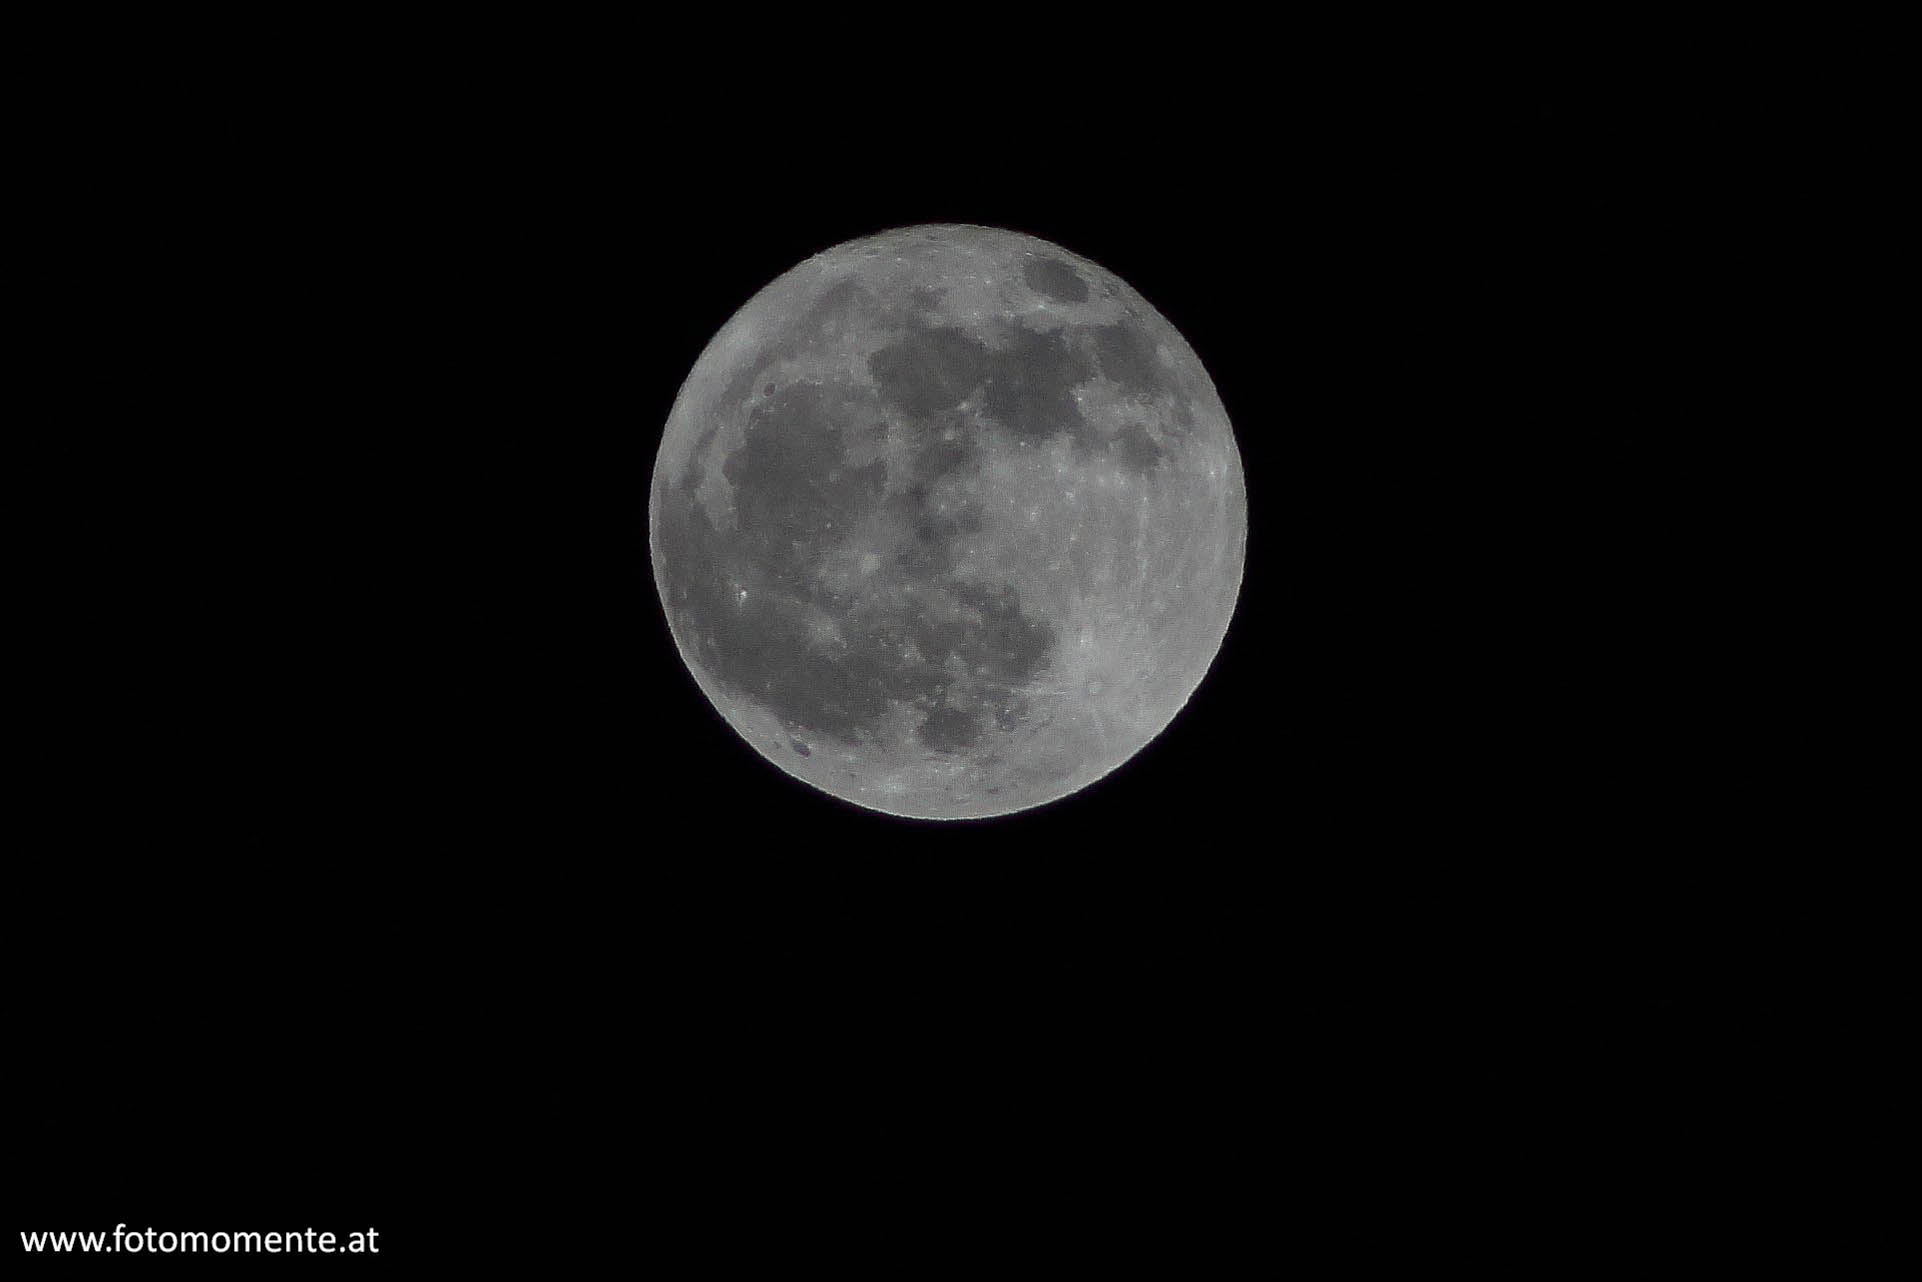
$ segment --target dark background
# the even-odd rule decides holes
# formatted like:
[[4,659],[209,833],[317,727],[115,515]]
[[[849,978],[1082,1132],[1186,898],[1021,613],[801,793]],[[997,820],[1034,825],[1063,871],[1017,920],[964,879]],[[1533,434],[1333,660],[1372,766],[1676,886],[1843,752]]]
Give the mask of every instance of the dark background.
[[[1209,1098],[1108,1127],[1145,1079],[1247,1074],[1282,900],[1307,754],[1296,727],[1314,682],[1289,642],[1307,525],[1290,511],[1289,370],[1301,364],[1300,255],[1265,177],[1268,125],[1245,118],[1238,178],[1171,122],[1132,121],[1120,154],[990,120],[923,122],[890,113],[854,132],[783,127],[777,103],[690,123],[613,82],[464,97],[301,90],[267,66],[214,87],[151,69],[122,88],[161,110],[99,109],[90,150],[59,155],[47,333],[72,395],[31,448],[57,519],[26,560],[57,607],[45,615],[47,723],[29,778],[59,822],[18,861],[14,947],[29,1045],[19,1131],[33,1159],[20,1228],[381,1227],[396,1261],[448,1250],[555,1252],[551,1233],[662,1232],[758,1203],[757,1190],[838,1188],[841,1210],[822,1221],[793,1193],[751,1213],[772,1232],[859,1233],[939,1211],[886,1173],[931,1158],[957,1174],[989,1161],[1010,1209],[1040,1194],[1057,1159],[1183,1144]],[[1030,231],[1104,264],[1145,293],[1197,347],[1240,433],[1252,514],[1242,606],[1213,672],[1173,727],[1135,760],[1075,798],[999,822],[928,825],[862,812],[792,782],[743,745],[706,703],[673,649],[649,570],[645,506],[655,448],[678,387],[710,336],[763,285],[815,251],[892,226],[971,221]],[[1017,1135],[1043,1135],[1025,1194]]]
[[[1372,1141],[1395,1146],[1398,1178],[1443,1180],[1491,1095],[1505,1110],[1604,1061],[1625,1093],[1656,1070],[1592,1030],[1620,1021],[1730,1030],[1727,959],[1689,929],[1726,886],[1718,860],[1674,856],[1713,833],[1707,819],[1670,822],[1705,713],[1685,702],[1656,749],[1636,748],[1650,656],[1674,634],[1610,607],[1668,480],[1624,493],[1610,484],[1644,440],[1595,346],[1636,255],[1642,208],[1558,165],[1582,119],[1531,93],[1383,94],[1369,42],[1343,71],[1264,45],[1244,64],[1158,41],[1076,52],[1080,94],[1041,94],[1026,52],[991,44],[971,93],[938,111],[940,67],[903,54],[880,81],[849,60],[805,60],[786,77],[682,65],[676,44],[627,60],[503,34],[494,51],[369,39],[349,65],[265,56],[194,77],[128,43],[113,95],[60,101],[85,146],[47,142],[38,338],[55,397],[20,473],[49,509],[18,557],[36,597],[35,734],[18,783],[40,814],[13,865],[17,1129],[32,1175],[21,1228],[380,1226],[400,1260],[459,1250],[597,1253],[612,1235],[699,1233],[712,1250],[934,1241],[1041,1224],[1184,1263],[1275,1196],[1273,1181],[1225,1174],[1297,1145],[1290,1194],[1373,1185]],[[1127,279],[1186,335],[1217,383],[1247,469],[1250,529],[1240,607],[1210,675],[1167,732],[1106,780],[1046,808],[992,822],[915,824],[849,808],[782,775],[727,730],[675,655],[647,564],[646,495],[655,448],[679,384],[711,335],[765,283],[815,251],[896,225],[981,222],[1049,238]],[[1686,609],[1691,588],[1639,577],[1641,596]],[[1634,1109],[1614,1095],[1584,1107],[1601,1129]]]

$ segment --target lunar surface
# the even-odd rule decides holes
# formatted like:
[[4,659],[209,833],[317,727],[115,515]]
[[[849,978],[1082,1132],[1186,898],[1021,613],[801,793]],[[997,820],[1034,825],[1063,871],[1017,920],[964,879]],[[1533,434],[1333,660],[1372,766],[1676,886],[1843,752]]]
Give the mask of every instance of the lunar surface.
[[679,651],[706,697],[747,742],[787,773],[848,802],[903,817],[958,819],[1012,813],[1069,795],[1118,767],[1169,725],[1205,675],[1230,622],[1242,575],[1247,510],[1241,461],[1216,389],[1186,341],[1136,291],[1096,264],[1029,236],[976,226],[919,226],[843,244],[795,267],[752,298],[708,345],[681,389],[659,448],[649,503],[654,577]]

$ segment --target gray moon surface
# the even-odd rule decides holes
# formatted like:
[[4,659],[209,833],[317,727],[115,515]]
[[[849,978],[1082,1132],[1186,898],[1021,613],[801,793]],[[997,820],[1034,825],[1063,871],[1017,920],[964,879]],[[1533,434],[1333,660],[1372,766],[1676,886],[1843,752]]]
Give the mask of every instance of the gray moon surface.
[[1168,726],[1205,676],[1231,620],[1242,576],[1247,514],[1242,462],[1215,386],[1186,341],[1147,301],[1112,273],[1049,242],[987,226],[914,226],[840,245],[795,267],[755,295],[706,347],[681,389],[662,438],[649,497],[650,546],[656,582],[677,649],[706,697],[740,736],[783,771],[840,799],[893,815],[934,819],[981,818],[1020,811],[1067,796],[1117,768]]

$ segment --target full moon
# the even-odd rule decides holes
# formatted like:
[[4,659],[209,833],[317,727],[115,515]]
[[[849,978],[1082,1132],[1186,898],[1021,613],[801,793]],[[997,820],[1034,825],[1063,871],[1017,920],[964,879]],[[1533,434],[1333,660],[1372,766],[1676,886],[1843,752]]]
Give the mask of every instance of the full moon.
[[679,391],[656,460],[648,509],[653,570],[672,636],[699,688],[740,736],[783,771],[842,800],[892,815],[932,819],[982,818],[1025,810],[1069,795],[1116,769],[1168,726],[1201,682],[1226,632],[1241,583],[1247,515],[1242,463],[1216,388],[1187,342],[1145,299],[1109,271],[1047,241],[986,226],[916,226],[842,244],[795,267],[752,297],[708,345]]

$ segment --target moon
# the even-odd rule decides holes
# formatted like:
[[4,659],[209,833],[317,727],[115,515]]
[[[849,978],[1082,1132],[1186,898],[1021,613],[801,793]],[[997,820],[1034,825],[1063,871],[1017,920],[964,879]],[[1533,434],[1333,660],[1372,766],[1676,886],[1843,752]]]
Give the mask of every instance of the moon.
[[1039,806],[1076,792],[1124,763],[1172,722],[1206,674],[1231,620],[1241,582],[1247,518],[1242,461],[1215,386],[1187,342],[1146,300],[1107,269],[1032,236],[977,225],[909,226],[837,246],[798,265],[755,295],[710,342],[681,388],[662,437],[649,498],[650,547],[656,584],[677,649],[705,696],[739,735],[781,770],[839,799],[892,815],[924,819],[988,818]]

